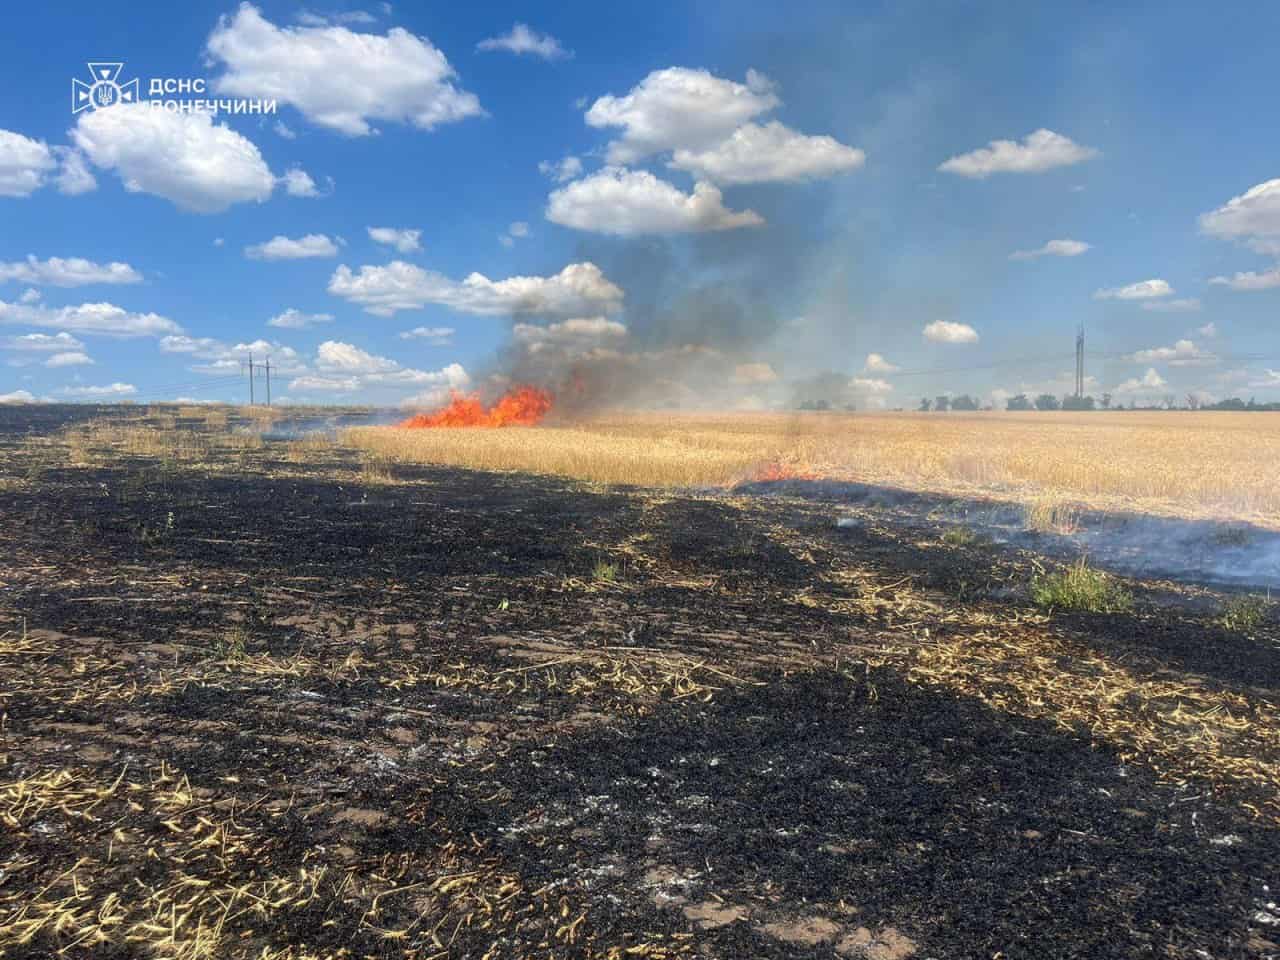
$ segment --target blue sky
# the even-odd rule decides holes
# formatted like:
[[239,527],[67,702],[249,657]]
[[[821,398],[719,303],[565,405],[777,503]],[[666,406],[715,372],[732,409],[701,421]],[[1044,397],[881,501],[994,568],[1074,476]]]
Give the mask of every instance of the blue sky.
[[[797,2],[766,12],[740,4],[258,4],[24,5],[9,11],[0,75],[0,399],[245,399],[240,358],[271,355],[277,399],[432,406],[454,388],[487,389],[517,377],[556,387],[584,371],[608,401],[771,407],[817,375],[858,406],[913,406],[921,394],[1069,391],[1075,325],[1088,329],[1090,392],[1143,401],[1174,395],[1280,397],[1280,126],[1274,122],[1276,4],[1232,4],[1230,18],[1193,3],[1052,5]],[[72,113],[72,78],[91,83],[88,62],[124,62],[116,81],[137,80],[145,102],[154,79],[203,80],[206,92],[156,94],[171,105],[118,104]],[[277,104],[272,115],[201,111],[205,101]]]

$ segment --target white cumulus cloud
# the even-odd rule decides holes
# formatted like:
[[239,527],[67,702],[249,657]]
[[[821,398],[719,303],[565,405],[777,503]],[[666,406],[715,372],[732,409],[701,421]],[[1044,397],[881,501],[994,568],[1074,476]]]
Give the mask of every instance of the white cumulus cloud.
[[1094,299],[1144,300],[1171,296],[1175,291],[1166,280],[1156,278],[1138,282],[1120,287],[1098,289],[1093,295]]
[[607,167],[599,172],[553,191],[548,199],[546,218],[553,222],[580,230],[625,236],[644,234],[687,233],[731,229],[762,224],[764,220],[752,210],[732,211],[724,207],[720,191],[711,183],[697,182],[692,194],[685,194],[676,187],[646,171]]
[[132,384],[120,382],[115,382],[107,385],[95,386],[73,387],[64,388],[61,392],[66,396],[88,398],[109,398],[130,396],[137,393],[137,388]]
[[365,385],[433,386],[437,389],[454,390],[464,388],[470,381],[470,377],[459,363],[452,363],[438,371],[424,371],[412,368],[400,367],[394,370],[365,375],[361,380]]
[[301,168],[295,167],[288,170],[279,180],[288,195],[296,197],[313,198],[321,196],[321,193],[312,177]]
[[1127,394],[1148,392],[1167,387],[1167,383],[1154,368],[1149,368],[1141,378],[1131,378],[1121,383],[1115,389],[1116,393]]
[[453,363],[426,376],[430,385],[426,389],[402,399],[401,405],[407,407],[437,407],[445,403],[453,392],[466,388],[470,382],[470,377],[465,369],[459,364]]
[[541,173],[558,183],[563,183],[574,179],[581,175],[583,168],[582,162],[578,156],[569,155],[556,162],[543,161],[539,163],[538,168]]
[[189,368],[196,372],[208,374],[234,373],[241,370],[245,361],[252,355],[256,363],[270,360],[273,375],[289,376],[304,372],[308,367],[296,350],[276,342],[259,339],[254,341],[229,344],[215,338],[204,337],[196,338],[185,335],[169,335],[161,338],[157,344],[162,353],[183,354],[209,362]]
[[512,247],[516,240],[528,237],[530,233],[530,228],[528,223],[523,221],[517,221],[511,223],[505,233],[499,235],[499,239],[502,244],[507,247]]
[[321,371],[360,374],[391,372],[399,368],[399,364],[390,359],[373,355],[353,345],[337,341],[326,341],[318,346],[316,364]]
[[32,139],[12,131],[0,129],[0,196],[11,197],[26,197],[44,185],[47,177],[57,164],[52,151],[43,141]]
[[0,323],[11,323],[88,334],[98,334],[122,337],[153,336],[181,333],[181,328],[172,320],[153,313],[133,313],[113,304],[103,302],[53,308],[40,304],[17,304],[0,301]]
[[377,243],[392,246],[401,253],[410,253],[422,250],[420,241],[421,229],[401,229],[386,227],[367,227],[368,236]]
[[59,166],[55,181],[58,191],[66,195],[78,195],[95,190],[98,182],[89,169],[86,157],[80,151],[70,147],[56,146],[51,149],[59,161]]
[[941,164],[938,170],[971,178],[982,179],[996,173],[1040,173],[1054,168],[1078,164],[1098,155],[1098,150],[1077,144],[1068,137],[1043,128],[1026,136],[1022,141],[1006,140],[994,140],[986,147],[952,157]]
[[1199,217],[1201,231],[1216,237],[1241,240],[1260,253],[1280,255],[1280,177],[1256,185],[1240,196],[1234,197],[1221,207]]
[[352,393],[360,388],[361,383],[359,377],[338,377],[304,374],[290,381],[288,389],[295,392],[321,392]]
[[402,404],[414,405],[434,403],[446,397],[449,391],[464,388],[471,379],[461,364],[453,363],[437,371],[425,371],[403,366],[398,361],[373,354],[349,343],[330,340],[321,344],[316,353],[315,372],[306,372],[291,381],[288,388],[293,391],[352,393],[372,387],[413,387],[421,392],[401,400]]
[[12,392],[0,394],[0,404],[34,403],[35,399],[34,395],[25,390],[18,390]]
[[409,340],[419,340],[434,346],[443,346],[448,345],[452,342],[452,338],[456,331],[451,327],[433,327],[419,326],[410,330],[404,331],[399,334],[400,339]]
[[1174,366],[1197,366],[1218,363],[1218,357],[1201,349],[1192,340],[1180,339],[1172,346],[1160,347],[1138,351],[1128,357],[1132,362],[1147,364],[1158,362]]
[[51,368],[84,365],[90,365],[95,362],[85,353],[81,351],[55,353],[46,359],[44,365]]
[[476,96],[455,85],[456,72],[443,53],[426,39],[395,26],[384,35],[356,32],[339,25],[279,27],[264,18],[256,6],[243,2],[235,14],[222,17],[207,42],[208,57],[227,68],[212,81],[218,94],[279,101],[297,108],[310,122],[356,137],[374,133],[371,121],[403,122],[424,130],[484,113]]
[[77,195],[96,189],[97,183],[87,166],[84,155],[71,147],[47,145],[44,141],[30,138],[12,131],[0,129],[0,197],[26,197],[46,185],[51,177],[59,192],[68,195]]
[[668,166],[689,172],[699,178],[726,185],[765,182],[792,182],[816,179],[858,169],[866,162],[863,151],[840,143],[830,136],[810,136],[798,133],[775,120],[762,126],[754,123],[744,124],[718,144],[703,150],[677,148]]
[[53,335],[36,333],[0,339],[0,349],[15,351],[46,352],[69,352],[82,350],[85,346],[83,342],[65,331]]
[[266,321],[268,326],[286,329],[305,329],[320,324],[332,323],[334,319],[333,314],[323,313],[308,314],[291,307]]
[[706,70],[673,67],[652,72],[624,96],[607,95],[597,99],[585,113],[586,124],[598,128],[622,127],[623,135],[609,144],[607,158],[610,164],[633,163],[653,154],[675,149],[700,150],[711,148],[745,122],[776,107],[779,102],[768,79],[754,70],[749,70],[744,84],[716,77]]
[[141,282],[143,278],[131,265],[121,262],[101,264],[77,257],[67,258],[52,257],[42,261],[29,254],[24,261],[10,262],[0,262],[0,282],[16,281],[28,284],[69,287],[97,284],[131,284]]
[[863,372],[868,373],[890,373],[898,371],[899,367],[886,360],[881,354],[872,352],[868,354],[864,363]]
[[938,320],[928,324],[923,330],[924,337],[929,340],[942,343],[963,344],[978,342],[979,336],[974,328],[966,324],[949,321]]
[[477,49],[481,51],[504,51],[519,55],[529,54],[548,61],[570,57],[571,53],[563,48],[557,39],[547,34],[540,34],[524,23],[517,22],[508,33],[486,39],[477,44]]
[[199,213],[217,213],[236,203],[267,200],[277,183],[255,144],[226,125],[215,123],[208,113],[176,113],[139,103],[116,105],[108,109],[82,113],[70,134],[76,145],[95,166],[116,172],[128,192],[149,193],[169,200],[182,209]]
[[[326,15],[321,15],[305,9],[297,12],[294,18],[297,22],[306,26],[323,26],[333,23],[348,23],[371,24],[377,22],[377,17],[367,11],[359,10],[338,12]],[[382,4],[387,8],[389,13],[389,4]]]
[[338,254],[338,245],[325,234],[309,234],[297,239],[292,239],[279,234],[267,242],[246,247],[244,252],[247,258],[268,261],[332,257]]
[[1079,256],[1091,248],[1090,244],[1080,241],[1068,239],[1049,240],[1040,248],[1016,251],[1008,256],[1010,260],[1031,260],[1046,256],[1069,257]]
[[1210,279],[1211,284],[1224,286],[1237,291],[1255,291],[1268,289],[1280,286],[1280,265],[1273,269],[1260,272],[1249,271],[1236,273],[1232,276],[1217,276]]
[[330,279],[327,292],[363,306],[368,313],[389,316],[400,310],[419,309],[431,302],[465,313],[488,315],[518,314],[569,315],[574,313],[600,311],[610,314],[621,307],[623,292],[605,277],[598,267],[589,262],[570,264],[558,274],[549,277],[521,276],[495,281],[475,272],[460,282],[402,261],[394,261],[385,266],[364,265],[356,272],[341,264]]

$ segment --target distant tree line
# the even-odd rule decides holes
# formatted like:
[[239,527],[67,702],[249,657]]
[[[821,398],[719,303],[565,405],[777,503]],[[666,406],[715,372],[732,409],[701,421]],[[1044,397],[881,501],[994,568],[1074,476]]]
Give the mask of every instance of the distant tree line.
[[841,410],[849,412],[857,411],[856,404],[850,401],[842,403],[834,403],[826,399],[810,399],[800,401],[796,408],[803,411],[818,411]]
[[[1176,394],[1166,394],[1157,401],[1118,397],[1107,391],[1096,396],[1057,395],[1046,392],[1036,395],[1020,393],[1003,401],[1004,408],[1010,411],[1060,411],[1167,410],[1280,411],[1280,402],[1261,402],[1233,397],[1215,402],[1206,402],[1195,394],[1187,393],[1180,399]],[[786,407],[806,411],[853,411],[865,405],[852,391],[848,374],[826,371],[796,382]],[[967,393],[958,395],[944,394],[921,398],[917,409],[922,412],[975,411],[997,409],[999,402],[984,401],[976,396]]]
[[955,397],[951,397],[947,395],[939,395],[934,399],[922,398],[919,409],[926,412],[933,410],[940,412],[946,412],[950,410],[961,411],[975,411],[983,409],[979,401],[966,393]]
[[[1066,395],[1061,398],[1049,393],[1043,393],[1032,398],[1023,392],[1007,399],[1004,407],[1010,411],[1039,411],[1148,410],[1263,411],[1280,412],[1280,402],[1259,403],[1251,397],[1248,401],[1235,397],[1207,404],[1194,395],[1188,394],[1181,405],[1173,394],[1165,396],[1161,402],[1139,406],[1132,399],[1127,407],[1115,401],[1112,394],[1104,393],[1099,400],[1089,395],[1084,396]],[[969,395],[963,394],[956,397],[940,395],[935,398],[922,398],[918,409],[923,412],[972,411],[995,408],[989,405],[985,407]]]

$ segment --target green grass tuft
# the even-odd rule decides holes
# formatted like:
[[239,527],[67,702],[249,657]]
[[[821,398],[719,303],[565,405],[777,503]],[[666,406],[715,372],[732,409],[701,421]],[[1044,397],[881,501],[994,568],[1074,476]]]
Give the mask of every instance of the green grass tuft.
[[970,547],[982,542],[986,539],[967,526],[958,526],[949,529],[942,534],[941,540],[945,545],[960,547]]
[[247,652],[248,632],[243,625],[235,625],[221,639],[217,645],[217,653],[220,659],[227,661],[239,661],[244,659]]
[[595,564],[592,571],[593,580],[610,583],[614,583],[618,580],[620,571],[618,564],[602,560],[598,560]]
[[1099,613],[1114,613],[1129,611],[1133,605],[1133,595],[1106,573],[1089,567],[1083,558],[1075,564],[1059,572],[1039,575],[1034,578],[1031,585],[1032,597],[1038,605],[1050,608]]
[[1261,626],[1268,616],[1272,605],[1269,597],[1253,595],[1244,595],[1231,598],[1225,602],[1218,622],[1226,629],[1233,632],[1249,633]]

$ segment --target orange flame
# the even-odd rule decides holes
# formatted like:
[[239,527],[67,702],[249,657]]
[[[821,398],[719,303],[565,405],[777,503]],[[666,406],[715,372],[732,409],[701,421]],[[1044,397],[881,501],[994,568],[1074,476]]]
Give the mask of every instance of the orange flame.
[[499,427],[515,425],[536,425],[552,407],[552,397],[548,392],[531,386],[520,386],[511,390],[486,410],[476,394],[451,393],[451,402],[443,409],[434,413],[416,415],[401,422],[398,426],[410,428],[454,427]]
[[820,479],[820,474],[788,465],[775,460],[757,465],[749,474],[745,483],[774,482],[789,480],[800,480],[811,481]]

